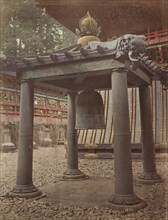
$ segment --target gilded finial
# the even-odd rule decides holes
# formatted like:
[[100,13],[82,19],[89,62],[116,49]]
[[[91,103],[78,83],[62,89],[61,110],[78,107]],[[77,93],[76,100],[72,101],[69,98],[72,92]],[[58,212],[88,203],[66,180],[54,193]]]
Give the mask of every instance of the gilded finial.
[[101,27],[98,27],[96,20],[93,18],[91,16],[89,12],[87,12],[87,13],[84,17],[80,19],[79,24],[79,29],[76,29],[76,32],[78,36],[89,36],[87,35],[97,36],[99,35],[101,31]]

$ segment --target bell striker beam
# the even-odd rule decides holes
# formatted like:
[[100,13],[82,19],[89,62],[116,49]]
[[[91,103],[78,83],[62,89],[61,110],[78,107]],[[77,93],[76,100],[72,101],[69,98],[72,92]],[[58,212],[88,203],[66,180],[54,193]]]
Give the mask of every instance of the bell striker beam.
[[77,139],[77,130],[75,129],[76,121],[76,97],[77,93],[73,91],[69,91],[68,94],[68,111],[67,130],[67,167],[65,172],[63,175],[63,179],[81,179],[86,177],[78,168],[78,148]]
[[109,202],[113,203],[115,205],[131,205],[133,209],[135,207],[140,206],[140,208],[146,204],[134,194],[133,187],[132,159],[131,158],[131,138],[130,133],[129,114],[128,103],[127,80],[127,73],[126,69],[117,69],[112,72],[111,80],[112,78],[112,90],[113,108],[114,130],[114,164],[115,186],[115,191],[113,195],[109,198]]
[[9,196],[16,197],[23,197],[30,198],[39,196],[41,193],[33,184],[32,180],[33,160],[33,111],[34,97],[34,93],[33,82],[30,80],[22,80],[21,83],[21,92],[20,111],[20,115],[19,136],[18,157],[17,170],[17,177],[16,184],[14,188],[10,194],[9,192]]
[[155,157],[154,145],[153,136],[152,117],[151,112],[150,91],[150,87],[146,86],[142,86],[139,88],[140,106],[141,124],[142,142],[143,162],[143,174],[139,177],[138,181],[140,182],[147,183],[154,183],[162,181],[161,177],[157,174],[156,170]]

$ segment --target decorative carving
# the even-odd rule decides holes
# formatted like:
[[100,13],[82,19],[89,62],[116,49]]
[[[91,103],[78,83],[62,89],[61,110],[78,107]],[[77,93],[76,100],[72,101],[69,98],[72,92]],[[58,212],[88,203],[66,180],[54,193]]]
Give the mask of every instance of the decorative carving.
[[12,191],[14,193],[30,193],[38,191],[38,190],[33,184],[31,185],[16,185]]
[[120,38],[120,39],[119,43],[117,47],[117,51],[116,58],[119,56],[124,55],[128,55],[129,59],[134,62],[139,61],[140,57],[144,55],[146,51],[146,45],[147,47],[145,40],[145,36],[141,35],[135,35],[127,34]]
[[111,202],[115,204],[122,205],[134,205],[140,203],[142,200],[135,195],[134,194],[128,195],[118,195],[114,194],[109,200],[109,202]]
[[73,180],[78,179],[85,179],[88,177],[78,169],[71,169],[67,168],[62,177],[63,180],[71,180],[75,179]]
[[3,102],[13,102],[14,100],[14,93],[13,92],[1,90],[0,92],[0,96]]
[[137,180],[137,182],[141,183],[152,184],[160,182],[163,182],[163,180],[159,174],[155,173],[143,173],[142,176],[141,174]]
[[155,77],[155,79],[160,80],[161,84],[163,85],[163,89],[168,89],[168,70],[160,68],[159,67],[155,61],[150,60],[148,56],[142,56],[140,59],[140,61],[141,65],[145,66],[148,69],[154,73]]
[[48,99],[48,106],[51,108],[58,108],[59,107],[58,104],[58,100],[52,99]]
[[37,106],[44,106],[45,104],[45,99],[42,97],[35,96],[34,99],[34,105]]
[[100,47],[110,49],[108,50],[113,50],[116,57],[117,58],[119,58],[123,56],[130,59],[132,62],[136,62],[139,61],[140,57],[141,57],[145,54],[146,50],[146,47],[145,36],[141,35],[137,35],[127,34],[120,37],[115,40],[106,42],[101,42],[93,41],[88,43],[89,47],[92,49],[97,49],[97,47],[100,48]]
[[60,108],[63,109],[67,109],[68,105],[67,107],[67,102],[65,101],[60,100]]
[[14,198],[12,197],[26,198],[28,199],[38,197],[42,195],[42,192],[36,188],[33,184],[29,185],[16,185],[13,190],[6,195],[7,197],[11,197]]

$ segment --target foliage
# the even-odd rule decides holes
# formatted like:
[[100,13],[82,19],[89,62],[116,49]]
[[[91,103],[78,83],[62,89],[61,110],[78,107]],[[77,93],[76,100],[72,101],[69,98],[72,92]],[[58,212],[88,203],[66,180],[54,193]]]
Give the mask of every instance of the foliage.
[[6,22],[3,26],[3,34],[1,34],[1,47],[4,54],[9,55],[18,56],[31,54],[39,54],[49,52],[61,47],[67,46],[76,42],[76,37],[73,33],[66,29],[59,23],[55,20],[47,15],[44,10],[38,8],[33,0],[23,0],[7,1],[4,5],[4,0],[1,0],[2,2],[3,9],[1,9],[2,12],[6,11],[8,18],[5,19]]

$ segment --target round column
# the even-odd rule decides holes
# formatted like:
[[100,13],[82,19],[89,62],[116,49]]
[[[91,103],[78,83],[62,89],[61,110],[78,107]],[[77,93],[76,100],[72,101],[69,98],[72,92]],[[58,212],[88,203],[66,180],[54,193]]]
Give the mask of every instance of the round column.
[[27,80],[23,80],[22,82],[21,80],[21,91],[20,112],[19,137],[18,155],[17,172],[17,177],[16,184],[14,188],[10,194],[9,192],[9,196],[16,197],[24,197],[28,198],[35,197],[41,195],[41,192],[34,186],[32,181],[33,159],[33,115],[34,93],[33,84],[32,82]]
[[63,175],[63,179],[82,179],[86,177],[78,168],[78,151],[77,134],[77,130],[75,129],[76,121],[76,92],[71,91],[71,92],[68,93],[68,113],[67,132],[67,167],[65,172]]
[[131,141],[130,128],[129,115],[128,102],[127,79],[127,73],[125,69],[115,70],[112,74],[112,95],[113,109],[114,131],[114,165],[115,187],[115,191],[109,200],[113,204],[119,205],[124,208],[127,205],[131,205],[132,209],[141,208],[146,204],[134,194],[133,187],[132,159],[131,156]]
[[153,138],[153,134],[152,119],[151,111],[150,92],[150,87],[146,86],[143,86],[139,88],[140,103],[141,121],[141,126],[142,142],[143,170],[143,172],[138,181],[142,182],[143,183],[154,183],[162,181],[161,177],[157,174],[156,169],[155,158],[155,154]]

